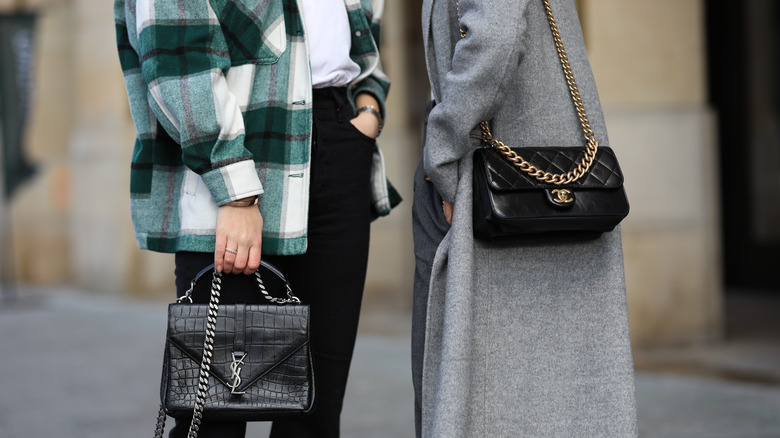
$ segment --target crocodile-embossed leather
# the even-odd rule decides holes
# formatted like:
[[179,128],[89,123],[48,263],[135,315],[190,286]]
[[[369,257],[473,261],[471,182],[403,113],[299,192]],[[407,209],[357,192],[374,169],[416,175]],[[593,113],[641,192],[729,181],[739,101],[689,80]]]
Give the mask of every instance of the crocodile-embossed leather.
[[[627,216],[629,207],[623,184],[623,176],[614,153],[609,147],[600,147],[588,173],[575,182],[560,186],[539,181],[518,169],[495,149],[485,148],[474,151],[474,205],[473,209],[474,233],[476,237],[489,241],[512,239],[543,242],[591,239],[611,230]],[[544,147],[540,148],[512,148],[517,153],[542,171],[553,173],[565,173],[576,167],[585,152],[583,148],[569,147]]]
[[[314,396],[311,355],[309,349],[309,306],[301,304],[274,305],[219,305],[208,389],[203,415],[207,419],[268,420],[300,415],[311,410]],[[205,335],[208,305],[198,304],[170,304],[161,390],[161,399],[165,412],[170,416],[184,418],[191,416],[195,402]],[[240,364],[240,384],[233,390],[235,374],[231,368],[236,350],[246,354]],[[234,335],[237,330],[243,330],[244,337]]]

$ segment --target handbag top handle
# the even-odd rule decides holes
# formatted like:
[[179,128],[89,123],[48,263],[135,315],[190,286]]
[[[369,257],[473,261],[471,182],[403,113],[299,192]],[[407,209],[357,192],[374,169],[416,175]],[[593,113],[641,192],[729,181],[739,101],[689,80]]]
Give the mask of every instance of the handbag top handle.
[[[288,281],[280,270],[271,264],[261,260],[261,267],[265,268],[280,279],[285,286],[287,293],[287,298],[279,298],[271,296],[265,288],[259,269],[255,272],[256,280],[260,291],[266,299],[273,303],[280,304],[289,304],[293,303],[297,304],[301,303],[300,299],[295,296]],[[190,286],[183,296],[177,299],[177,304],[186,301],[193,303],[192,294],[196,285],[203,276],[214,269],[214,264],[212,263],[198,272],[190,283]],[[214,277],[221,276],[221,273],[214,272]]]
[[[497,150],[522,171],[540,181],[557,185],[565,185],[576,181],[588,172],[595,158],[599,144],[591,127],[562,41],[549,0],[543,0],[549,24],[572,99],[587,143],[585,155],[575,169],[564,174],[556,174],[542,171],[521,157],[508,146],[493,137],[487,121],[482,121],[480,125],[482,132],[482,141]],[[461,38],[465,38],[467,34],[463,27],[459,26]],[[459,22],[460,22],[459,0],[455,0]]]

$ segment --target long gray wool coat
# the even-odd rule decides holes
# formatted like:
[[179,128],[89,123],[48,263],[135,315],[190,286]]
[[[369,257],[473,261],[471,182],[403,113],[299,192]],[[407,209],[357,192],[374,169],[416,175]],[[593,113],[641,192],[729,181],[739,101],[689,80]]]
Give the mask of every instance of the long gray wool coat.
[[[495,137],[513,146],[584,146],[584,139],[557,55],[542,0],[460,0],[461,23],[469,36],[460,38],[455,0],[424,0],[422,17],[427,65],[436,104],[428,118],[423,159],[415,177],[414,223],[416,268],[413,340],[413,371],[416,394],[418,436],[439,438],[476,437],[632,437],[637,436],[632,355],[630,348],[620,230],[615,230],[592,242],[550,245],[498,246],[472,239],[472,151],[480,147],[478,122],[491,119]],[[550,1],[592,126],[602,145],[609,145],[602,111],[584,45],[577,12],[572,0]],[[452,227],[445,222],[441,211],[441,199],[456,203]],[[619,158],[621,145],[614,145]]]

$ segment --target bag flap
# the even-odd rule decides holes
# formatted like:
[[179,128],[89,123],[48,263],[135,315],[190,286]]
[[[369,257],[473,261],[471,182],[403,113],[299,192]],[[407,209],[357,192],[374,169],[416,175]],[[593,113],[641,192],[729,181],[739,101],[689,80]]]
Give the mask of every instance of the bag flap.
[[[241,364],[241,381],[240,390],[271,371],[309,343],[309,306],[300,304],[289,305],[246,305],[244,317],[245,324],[244,352],[247,353]],[[205,335],[205,327],[208,313],[208,304],[169,304],[168,334],[167,338],[170,344],[184,353],[199,365],[202,358]],[[234,360],[235,342],[236,306],[221,305],[218,312],[211,369],[212,375],[228,386],[233,382],[231,366]]]
[[[498,191],[508,191],[534,189],[555,188],[561,187],[554,184],[542,182],[521,171],[497,150],[489,148],[483,148],[475,151],[475,165],[484,166],[488,181],[492,189]],[[543,171],[558,174],[564,174],[574,169],[580,162],[585,153],[584,147],[543,147],[535,148],[525,147],[511,149],[521,157]],[[596,188],[617,188],[623,185],[623,177],[616,156],[610,147],[599,147],[595,158],[587,174],[575,182],[563,186],[566,187],[587,189]]]

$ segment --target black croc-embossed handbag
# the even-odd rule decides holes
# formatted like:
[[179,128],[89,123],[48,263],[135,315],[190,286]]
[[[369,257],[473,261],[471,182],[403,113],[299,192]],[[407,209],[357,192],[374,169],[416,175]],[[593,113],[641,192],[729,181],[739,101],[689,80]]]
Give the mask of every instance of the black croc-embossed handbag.
[[[313,370],[309,344],[309,306],[301,303],[293,294],[285,277],[272,265],[262,262],[261,267],[255,274],[259,291],[268,300],[268,304],[219,304],[222,288],[222,275],[214,271],[209,304],[193,304],[192,294],[198,280],[213,269],[213,264],[197,274],[186,294],[170,305],[168,311],[168,322],[161,387],[161,404],[154,437],[162,438],[166,414],[175,418],[192,418],[187,438],[195,438],[202,420],[265,421],[298,417],[310,411],[314,400]],[[272,297],[267,291],[260,271],[265,275],[269,274],[287,290],[287,298]]]
[[587,144],[586,148],[568,147],[510,147],[493,137],[487,122],[480,123],[484,147],[474,152],[473,195],[473,221],[475,237],[488,241],[536,241],[540,242],[582,240],[593,238],[613,229],[628,215],[629,205],[623,186],[623,175],[614,153],[609,147],[601,147],[592,130],[548,0],[543,0],[555,44],[571,95]]

